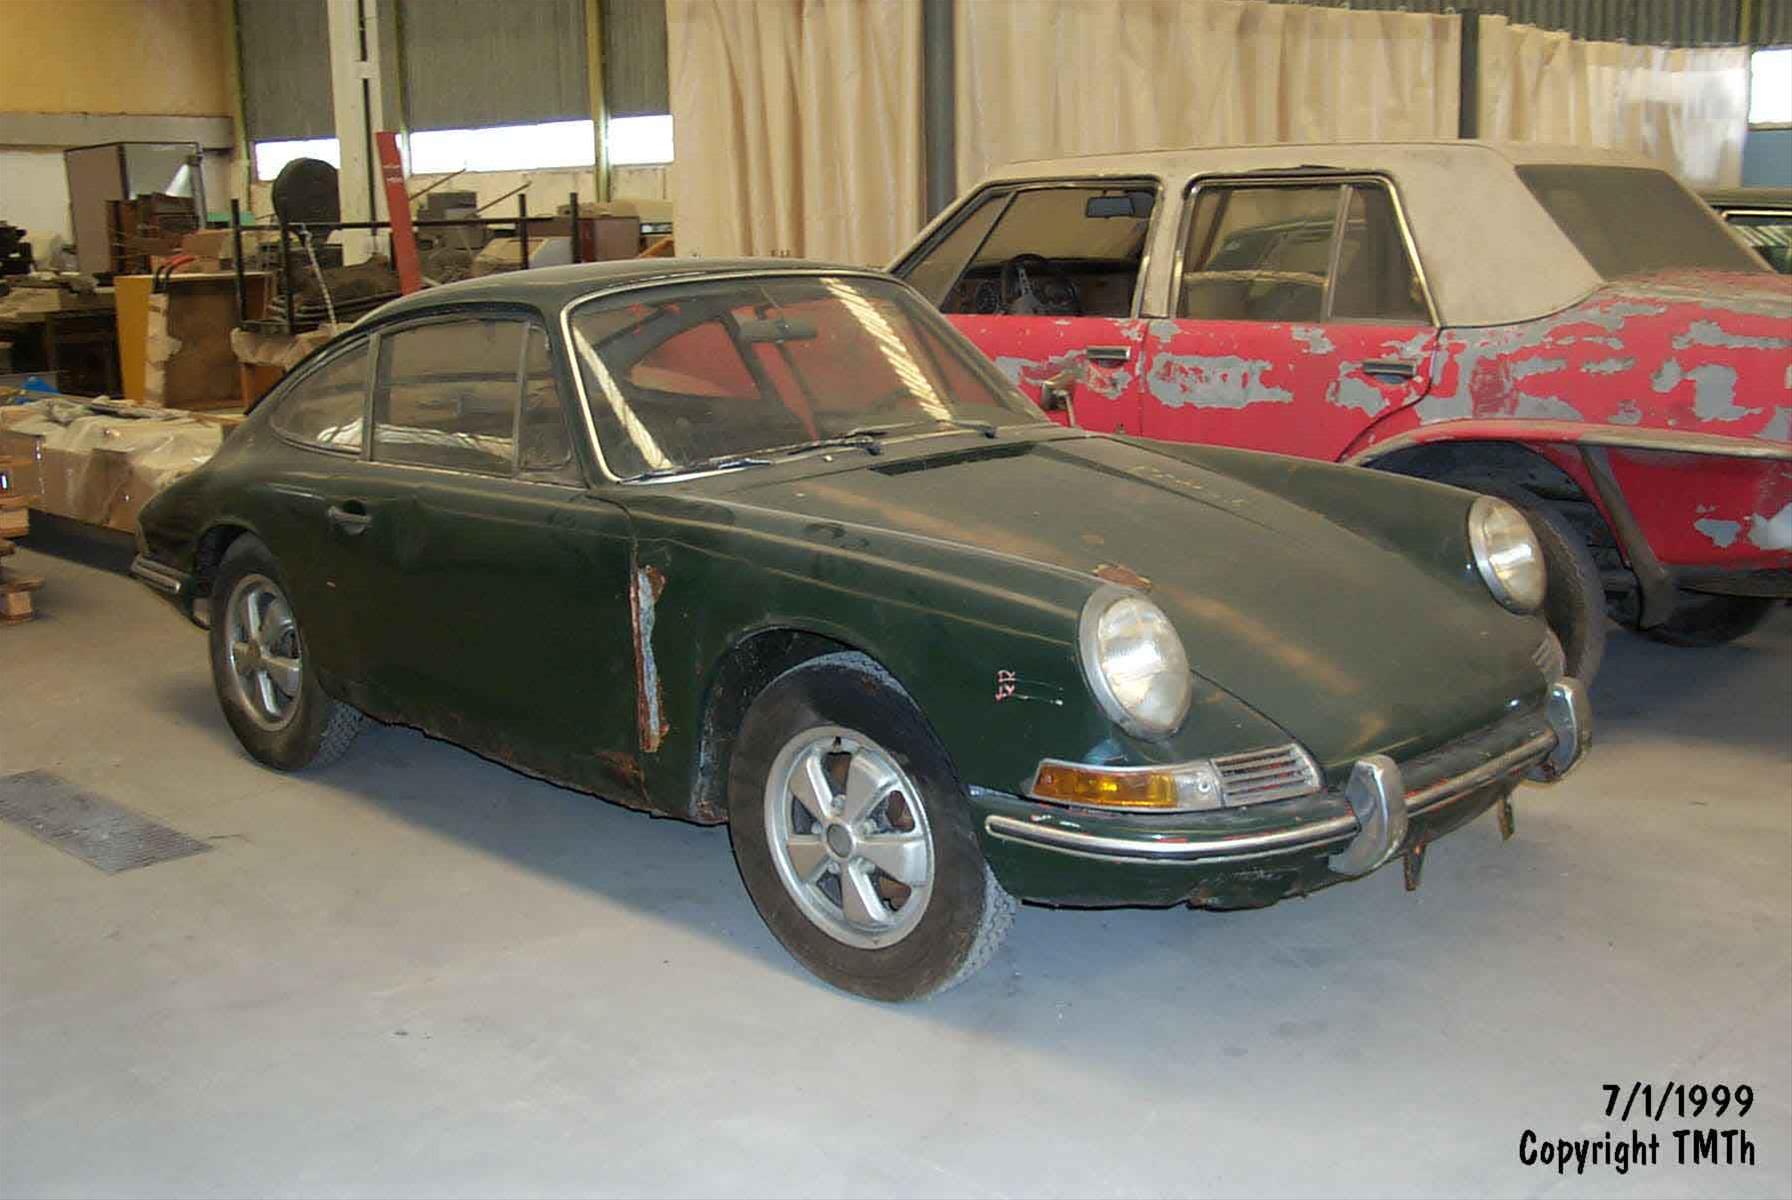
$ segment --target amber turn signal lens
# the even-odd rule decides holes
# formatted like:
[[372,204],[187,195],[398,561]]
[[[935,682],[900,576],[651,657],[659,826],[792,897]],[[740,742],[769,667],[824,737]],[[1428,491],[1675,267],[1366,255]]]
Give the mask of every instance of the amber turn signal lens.
[[1072,804],[1106,807],[1152,809],[1169,809],[1177,806],[1177,790],[1173,778],[1166,773],[1154,772],[1111,773],[1089,768],[1051,765],[1042,765],[1038,770],[1032,791],[1035,798]]

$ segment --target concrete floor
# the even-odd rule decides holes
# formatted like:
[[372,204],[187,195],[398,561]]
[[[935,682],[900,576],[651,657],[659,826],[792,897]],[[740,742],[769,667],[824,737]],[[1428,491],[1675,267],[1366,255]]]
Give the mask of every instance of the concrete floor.
[[[1792,1186],[1792,612],[1731,649],[1679,652],[1617,633],[1594,699],[1600,721],[1594,758],[1562,787],[1520,792],[1517,839],[1501,846],[1491,816],[1431,849],[1422,891],[1405,895],[1398,869],[1260,913],[1023,911],[997,960],[961,989],[921,1006],[883,1007],[829,990],[796,967],[760,924],[733,869],[726,834],[639,815],[540,783],[406,729],[372,729],[341,764],[311,777],[273,775],[244,757],[214,707],[202,637],[131,581],[70,558],[23,551],[13,563],[47,578],[36,623],[0,630],[0,773],[46,768],[214,845],[212,852],[111,877],[0,823],[0,1193],[7,1195],[938,1195],[1383,1194],[1787,1196]],[[1749,1083],[1755,1107],[1743,1120],[1663,1123],[1664,1166],[1578,1176],[1518,1163],[1520,1134],[1585,1138],[1626,1128],[1604,1116],[1604,1082]],[[1746,1129],[1756,1167],[1678,1167],[1667,1129],[1697,1124]]]

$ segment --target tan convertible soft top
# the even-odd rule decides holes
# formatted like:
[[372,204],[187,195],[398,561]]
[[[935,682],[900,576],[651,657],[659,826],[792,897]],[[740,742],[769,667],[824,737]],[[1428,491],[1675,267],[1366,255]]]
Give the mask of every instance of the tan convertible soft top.
[[1196,177],[1319,167],[1381,174],[1393,179],[1442,322],[1458,326],[1500,324],[1530,319],[1573,305],[1603,281],[1516,175],[1515,166],[1543,163],[1660,168],[1637,156],[1571,146],[1454,141],[1424,143],[1341,143],[1162,150],[1019,162],[992,171],[984,182],[1101,177],[1157,177],[1164,183],[1165,216],[1153,234],[1145,293],[1148,300],[1167,296],[1178,231],[1173,203]]

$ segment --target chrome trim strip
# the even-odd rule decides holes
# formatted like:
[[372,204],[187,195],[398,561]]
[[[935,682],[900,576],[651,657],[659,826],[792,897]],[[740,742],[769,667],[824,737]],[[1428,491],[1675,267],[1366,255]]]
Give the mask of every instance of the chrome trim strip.
[[[1317,846],[1355,836],[1361,828],[1354,812],[1311,824],[1250,834],[1186,838],[1175,840],[1108,836],[993,813],[984,820],[985,832],[999,840],[1041,847],[1081,857],[1103,860],[1160,863],[1227,861],[1264,857]],[[1403,808],[1407,817],[1423,814],[1545,759],[1558,745],[1556,732],[1539,733],[1524,743],[1463,773],[1405,793]]]
[[155,590],[171,596],[178,596],[188,579],[184,573],[150,558],[146,555],[137,555],[129,566],[129,573],[143,583]]
[[[1597,437],[1583,436],[1593,423],[1524,420],[1522,424],[1537,433],[1526,433],[1514,440],[1551,442],[1557,441],[1589,448],[1637,449],[1792,462],[1792,444],[1775,444],[1759,439],[1709,433],[1596,426]],[[1382,441],[1341,461],[1359,466],[1408,447],[1446,439],[1425,434],[1446,429],[1457,422],[1436,422]],[[1510,418],[1486,418],[1503,423]]]
[[994,813],[985,820],[985,831],[1000,840],[1036,845],[1090,858],[1155,862],[1230,860],[1266,856],[1347,838],[1357,831],[1355,816],[1344,815],[1300,827],[1249,834],[1172,841],[1113,837],[1029,822]]
[[1438,781],[1406,794],[1405,804],[1408,814],[1422,813],[1544,758],[1555,748],[1558,739],[1553,730],[1536,735],[1524,743],[1459,775]]

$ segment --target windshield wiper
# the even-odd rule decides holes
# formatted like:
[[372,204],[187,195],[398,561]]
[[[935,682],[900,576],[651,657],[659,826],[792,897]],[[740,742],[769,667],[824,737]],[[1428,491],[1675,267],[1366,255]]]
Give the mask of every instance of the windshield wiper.
[[857,428],[844,434],[817,439],[781,448],[779,453],[787,456],[829,448],[862,448],[871,456],[882,454],[882,447],[877,440],[887,435],[888,430],[883,428]]
[[770,465],[772,460],[764,457],[749,455],[723,455],[688,463],[652,469],[631,478],[638,480],[650,479],[708,471],[730,470],[748,467]]
[[997,427],[989,422],[971,419],[947,417],[928,417],[920,420],[883,426],[863,427],[850,431],[848,435],[884,436],[892,432],[936,425],[944,425],[975,432],[992,439],[997,436]]

